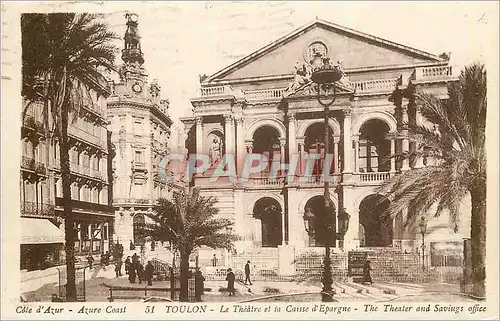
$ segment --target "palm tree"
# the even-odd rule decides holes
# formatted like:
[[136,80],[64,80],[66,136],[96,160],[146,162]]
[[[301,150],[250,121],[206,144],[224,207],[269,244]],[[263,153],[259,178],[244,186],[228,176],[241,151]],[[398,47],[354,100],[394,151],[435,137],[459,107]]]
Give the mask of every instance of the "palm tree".
[[65,227],[65,242],[67,275],[66,296],[68,301],[76,300],[75,272],[74,259],[74,242],[75,238],[74,221],[71,215],[71,178],[70,174],[68,126],[71,114],[74,120],[78,117],[79,109],[87,101],[94,103],[90,98],[87,86],[95,86],[95,83],[106,84],[106,80],[101,72],[102,68],[114,69],[113,65],[117,48],[110,42],[118,37],[107,29],[107,25],[95,14],[55,13],[53,14],[23,14],[21,18],[22,30],[22,54],[23,64],[22,68],[23,80],[22,93],[28,105],[35,101],[43,102],[44,121],[48,130],[49,112],[52,116],[54,129],[53,134],[59,140],[60,148],[60,162],[62,182],[62,190]]
[[215,217],[220,210],[214,206],[217,201],[214,197],[204,197],[200,196],[199,189],[195,189],[189,194],[179,192],[175,192],[172,201],[164,199],[159,199],[157,205],[153,208],[153,212],[147,215],[153,222],[147,224],[147,228],[155,240],[166,241],[170,241],[174,248],[180,252],[181,259],[180,270],[180,294],[179,299],[184,302],[188,300],[188,287],[189,257],[193,250],[202,246],[207,246],[213,248],[224,248],[229,249],[233,247],[233,242],[238,240],[239,237],[227,231],[234,223],[226,218]]
[[473,292],[476,296],[485,297],[486,217],[486,171],[485,144],[486,106],[486,71],[482,64],[476,63],[467,67],[462,71],[458,81],[450,83],[448,87],[449,98],[444,101],[423,92],[416,93],[416,102],[421,108],[421,115],[431,123],[436,125],[435,129],[428,126],[409,123],[409,139],[423,147],[409,157],[425,157],[434,161],[422,168],[409,170],[384,183],[379,192],[384,193],[393,199],[387,213],[394,216],[406,209],[408,213],[407,224],[413,224],[420,213],[426,213],[436,205],[435,217],[446,211],[449,213],[454,230],[458,231],[460,205],[468,195],[471,200],[471,234],[472,264],[474,268],[472,272]]

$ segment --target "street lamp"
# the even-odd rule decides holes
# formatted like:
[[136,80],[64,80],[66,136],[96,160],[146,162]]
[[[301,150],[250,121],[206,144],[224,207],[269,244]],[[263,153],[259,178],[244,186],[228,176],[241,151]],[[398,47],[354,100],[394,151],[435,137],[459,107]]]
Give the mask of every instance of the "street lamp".
[[[324,57],[320,52],[315,52],[314,56],[311,62],[312,68],[311,80],[317,85],[317,100],[324,108],[324,133],[325,155],[329,155],[329,107],[335,102],[335,88],[334,83],[340,80],[344,73],[337,67],[332,66],[330,62],[330,58]],[[322,281],[323,285],[322,298],[324,302],[333,301],[332,292],[331,264],[330,253],[330,242],[331,238],[330,236],[325,239],[325,255],[323,276]],[[325,172],[324,185],[325,218],[329,218],[331,215],[329,208],[331,207],[329,193],[329,187],[330,171],[328,167]],[[337,239],[338,233],[332,230],[331,224],[326,224],[327,233]],[[333,88],[333,94],[329,101],[322,101],[322,89],[324,92],[324,96],[328,97],[329,90]],[[306,218],[310,218],[309,214],[303,218],[306,225]],[[349,225],[342,222],[342,229]],[[340,212],[339,214],[339,228],[340,226]],[[341,212],[346,212],[343,208]]]
[[425,217],[423,215],[419,224],[420,232],[422,236],[422,242],[421,246],[422,252],[422,270],[425,270],[425,236],[427,228],[427,221]]

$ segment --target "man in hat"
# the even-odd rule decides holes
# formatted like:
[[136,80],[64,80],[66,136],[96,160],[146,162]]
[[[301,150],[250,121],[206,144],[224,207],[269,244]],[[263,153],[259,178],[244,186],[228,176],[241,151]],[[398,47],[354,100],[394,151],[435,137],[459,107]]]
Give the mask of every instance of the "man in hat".
[[249,284],[252,285],[252,283],[250,279],[250,261],[248,260],[245,266],[245,283],[243,284],[247,285],[247,280]]

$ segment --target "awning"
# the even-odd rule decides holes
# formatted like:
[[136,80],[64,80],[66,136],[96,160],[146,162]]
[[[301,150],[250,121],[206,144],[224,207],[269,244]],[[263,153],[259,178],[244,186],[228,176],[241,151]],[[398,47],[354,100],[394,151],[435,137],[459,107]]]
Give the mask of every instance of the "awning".
[[65,243],[65,236],[64,231],[61,230],[47,219],[21,218],[21,236],[22,234],[21,244],[40,244],[61,243]]

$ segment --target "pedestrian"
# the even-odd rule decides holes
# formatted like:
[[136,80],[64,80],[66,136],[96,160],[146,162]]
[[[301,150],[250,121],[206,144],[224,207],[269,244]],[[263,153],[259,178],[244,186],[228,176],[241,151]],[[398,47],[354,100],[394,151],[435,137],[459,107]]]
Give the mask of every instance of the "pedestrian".
[[363,270],[363,284],[370,283],[370,285],[373,284],[373,283],[370,272],[372,269],[370,264],[370,260],[367,260],[364,265]]
[[94,260],[93,256],[89,254],[88,258],[87,256],[87,260],[89,267],[89,269],[92,269],[93,264]]
[[121,270],[122,266],[122,262],[121,259],[117,259],[119,260],[116,260],[115,267],[116,278],[119,278],[117,277],[122,276]]
[[144,279],[144,269],[143,265],[139,262],[138,263],[137,261],[136,266],[137,277],[139,281],[139,284],[141,284]]
[[130,256],[127,256],[126,260],[125,261],[125,273],[128,274],[129,274],[130,266],[131,268],[131,263]]
[[217,259],[216,254],[213,254],[212,263],[213,267],[216,267],[217,265]]
[[132,265],[136,265],[139,261],[139,257],[138,257],[137,253],[134,253],[132,257]]
[[252,285],[252,283],[250,279],[250,261],[248,260],[245,266],[245,283],[243,284],[247,285],[247,280],[249,284]]
[[147,281],[148,285],[148,286],[152,286],[152,281],[154,274],[154,266],[153,266],[151,261],[148,261],[148,262],[145,269],[145,277]]
[[109,252],[106,252],[104,256],[104,261],[106,268],[109,264],[110,260],[110,256]]
[[100,262],[101,266],[104,266],[105,264],[105,256],[104,252],[102,252],[100,258]]
[[129,275],[128,280],[129,278],[130,283],[135,283],[136,279],[136,272],[133,265],[132,265],[129,270]]
[[205,279],[201,272],[199,268],[198,268],[195,274],[195,296],[196,302],[201,302],[201,295],[204,294],[204,283]]
[[235,274],[233,273],[231,268],[230,268],[226,271],[228,271],[226,279],[227,282],[228,280],[228,285],[227,289],[229,293],[229,296],[234,296],[235,294],[235,289],[234,285],[235,281]]
[[65,302],[55,293],[52,294],[51,302]]

